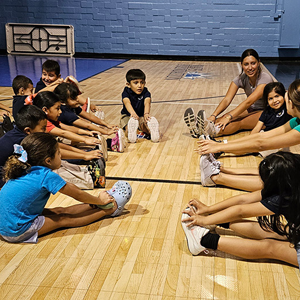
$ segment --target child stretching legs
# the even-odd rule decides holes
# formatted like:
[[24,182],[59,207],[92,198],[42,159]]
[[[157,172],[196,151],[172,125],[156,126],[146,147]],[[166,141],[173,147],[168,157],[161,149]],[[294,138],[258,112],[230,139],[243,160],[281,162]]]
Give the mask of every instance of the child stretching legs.
[[[259,167],[259,173],[263,183],[263,190],[233,197],[209,207],[196,200],[191,200],[187,209],[183,212],[182,219],[182,225],[186,235],[190,252],[196,256],[207,248],[221,251],[248,259],[262,259],[266,258],[284,261],[298,267],[297,254],[300,260],[300,189],[299,185],[300,165],[300,155],[287,152],[278,152],[270,155],[262,161]],[[222,237],[217,234],[213,234],[203,226],[218,224],[222,227],[229,228],[248,238],[245,239],[238,239],[230,237]],[[258,217],[258,222],[251,221],[243,218],[248,218],[250,217]],[[284,216],[287,222],[283,221]]]
[[[113,217],[117,216],[121,214],[125,205],[129,200],[132,193],[130,185],[126,182],[122,181],[118,181],[111,190],[102,192],[96,197],[81,190],[71,183],[67,183],[58,175],[51,171],[60,167],[61,163],[59,148],[56,139],[48,134],[44,133],[33,133],[25,137],[22,142],[22,146],[15,144],[15,154],[9,157],[4,168],[4,179],[7,181],[0,192],[0,205],[1,209],[0,230],[0,234],[7,242],[32,242],[36,243],[38,236],[48,233],[59,228],[84,226],[98,220],[103,217],[109,215]],[[44,209],[51,193],[55,195],[58,191],[75,199],[86,204],[80,204],[65,208],[61,207]]]

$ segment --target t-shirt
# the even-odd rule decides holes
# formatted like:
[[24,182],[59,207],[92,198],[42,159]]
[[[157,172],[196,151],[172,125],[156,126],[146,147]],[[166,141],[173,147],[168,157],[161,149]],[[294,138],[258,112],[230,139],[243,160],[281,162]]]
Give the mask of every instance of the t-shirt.
[[273,212],[273,213],[278,215],[281,214],[287,217],[290,203],[286,199],[281,197],[277,195],[274,195],[266,198],[262,197],[261,203],[268,209]]
[[45,84],[42,80],[42,79],[41,77],[40,80],[36,85],[35,92],[36,93],[47,86]]
[[8,181],[3,187],[0,192],[0,206],[1,210],[0,227],[0,234],[6,236],[19,236],[29,229],[33,221],[37,216],[41,215],[48,200],[51,194],[56,194],[67,183],[60,176],[53,172],[49,168],[42,166],[34,166],[22,176]]
[[296,117],[295,117],[291,119],[290,120],[289,122],[291,129],[294,129],[298,131],[299,133],[300,131],[300,119]]
[[[146,98],[151,98],[151,95],[147,88],[145,87],[142,93],[138,95],[132,91],[129,87],[125,87],[123,92],[122,95],[122,102],[124,98],[129,98],[129,99],[134,110],[139,117],[142,117],[144,114],[144,102]],[[121,113],[121,114],[125,114],[129,116],[130,116],[130,114],[127,110],[123,102],[123,107]]]
[[15,120],[16,118],[16,116],[19,111],[25,104],[25,99],[29,96],[25,95],[14,95],[13,98],[13,116]]
[[60,128],[60,121],[51,121],[47,120],[46,131],[46,132],[50,132],[52,130],[57,127]]
[[[257,79],[256,84],[253,88],[251,84],[250,85],[249,77],[244,73],[236,77],[233,81],[236,84],[238,88],[243,88],[248,98],[253,93],[259,84],[267,84],[273,81],[272,77],[267,73],[263,72],[262,71]],[[249,107],[254,110],[263,110],[264,106],[262,98],[260,98],[254,103]]]
[[67,125],[73,125],[73,122],[79,119],[78,115],[82,112],[82,107],[72,108],[66,105],[61,105],[61,110],[62,112],[60,116],[59,117],[59,121]]
[[259,121],[263,122],[266,127],[263,131],[268,131],[275,128],[279,127],[283,125],[292,118],[287,112],[285,102],[282,107],[278,110],[276,111],[270,107],[268,107],[264,110],[259,119]]

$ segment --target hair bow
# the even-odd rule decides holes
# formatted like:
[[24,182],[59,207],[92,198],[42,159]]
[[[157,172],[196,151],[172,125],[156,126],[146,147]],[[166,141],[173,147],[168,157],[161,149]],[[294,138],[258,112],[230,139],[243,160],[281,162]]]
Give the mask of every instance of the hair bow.
[[28,158],[27,155],[26,149],[25,151],[22,146],[17,144],[14,144],[14,153],[22,155],[17,159],[24,163],[26,163]]

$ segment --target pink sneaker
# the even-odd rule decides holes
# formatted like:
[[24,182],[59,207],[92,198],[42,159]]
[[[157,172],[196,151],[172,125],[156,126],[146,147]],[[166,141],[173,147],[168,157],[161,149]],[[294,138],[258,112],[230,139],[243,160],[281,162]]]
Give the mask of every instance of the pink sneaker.
[[122,133],[119,131],[123,129],[119,129],[117,133],[116,132],[116,136],[112,139],[111,145],[111,149],[116,152],[124,152],[124,148],[125,146],[124,141],[122,137]]

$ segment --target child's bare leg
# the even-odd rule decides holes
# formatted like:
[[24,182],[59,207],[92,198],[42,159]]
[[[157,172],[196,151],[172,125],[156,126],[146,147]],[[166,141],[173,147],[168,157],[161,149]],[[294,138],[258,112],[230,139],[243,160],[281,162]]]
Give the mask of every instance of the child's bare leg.
[[288,241],[287,240],[286,236],[282,236],[272,231],[266,231],[262,229],[257,221],[248,220],[244,219],[246,220],[238,220],[230,223],[229,228],[235,232],[248,238],[260,240],[270,238],[284,241]]
[[262,189],[263,185],[261,180],[259,176],[251,175],[236,175],[228,174],[220,172],[219,174],[211,176],[211,179],[218,185],[222,185],[233,188],[248,191],[254,191]]
[[286,262],[296,266],[298,266],[296,250],[292,247],[291,247],[289,242],[285,241],[281,241],[270,239],[257,240],[236,238],[228,237],[221,236],[219,240],[217,249],[223,252],[247,259],[274,259]]
[[45,215],[45,222],[43,226],[38,233],[39,236],[60,228],[78,227],[87,225],[113,213],[117,209],[117,205],[118,204],[114,203],[114,207],[110,209],[106,210],[101,209],[97,208],[93,208],[88,204],[80,204],[64,208],[46,209],[52,211],[52,214]]
[[220,170],[222,172],[227,174],[238,175],[259,175],[259,171],[257,167],[255,168],[231,168],[225,167],[221,165]]
[[234,133],[240,130],[250,130],[254,128],[257,123],[262,112],[263,111],[258,111],[257,113],[253,113],[248,115],[242,119],[240,120],[230,122],[225,128],[225,129],[220,131],[217,136],[229,135]]

